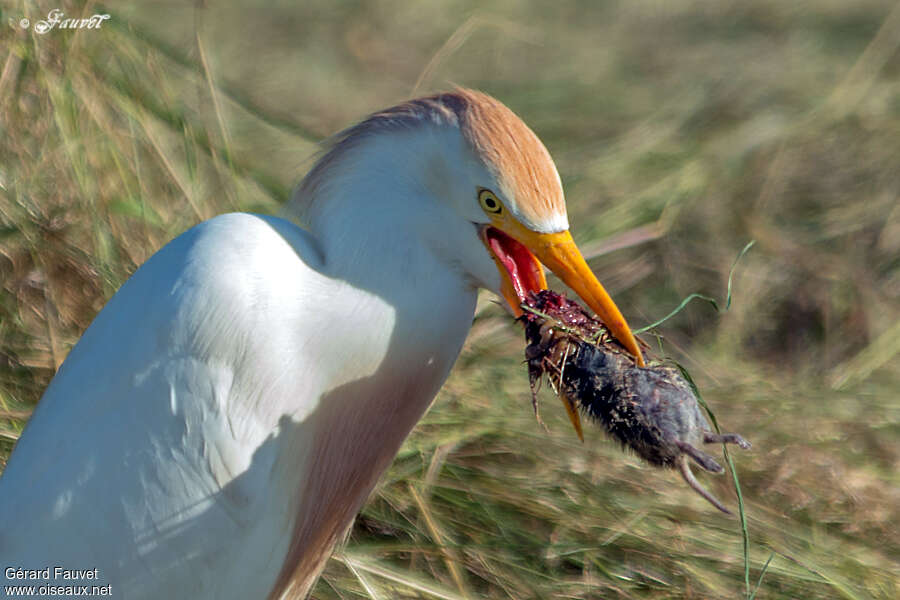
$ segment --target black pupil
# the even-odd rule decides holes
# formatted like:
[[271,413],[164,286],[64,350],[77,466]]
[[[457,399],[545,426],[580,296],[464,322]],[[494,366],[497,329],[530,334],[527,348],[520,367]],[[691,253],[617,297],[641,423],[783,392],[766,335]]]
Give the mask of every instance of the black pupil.
[[492,210],[496,208],[496,203],[494,199],[490,197],[486,197],[485,202],[487,207]]

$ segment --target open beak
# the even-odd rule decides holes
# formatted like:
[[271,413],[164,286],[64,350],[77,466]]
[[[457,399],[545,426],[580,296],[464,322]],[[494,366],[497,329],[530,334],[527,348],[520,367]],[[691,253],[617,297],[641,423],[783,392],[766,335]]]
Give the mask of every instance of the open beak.
[[645,366],[639,345],[619,309],[590,269],[568,231],[553,233],[537,233],[519,225],[513,237],[496,227],[488,226],[482,229],[482,238],[498,265],[502,280],[501,292],[516,316],[520,316],[523,312],[520,306],[530,292],[535,292],[548,288],[541,265],[545,265],[567,285],[594,311],[616,340],[633,355],[640,366]]
[[[610,332],[635,358],[638,365],[644,366],[644,360],[638,343],[619,309],[589,267],[568,231],[553,233],[538,233],[526,228],[511,218],[506,218],[500,227],[486,226],[481,229],[481,237],[497,264],[502,280],[501,292],[516,316],[522,315],[521,304],[530,292],[535,292],[548,288],[541,264],[545,265],[567,285],[594,311]],[[580,419],[574,406],[564,399],[564,404],[578,435],[582,439]]]

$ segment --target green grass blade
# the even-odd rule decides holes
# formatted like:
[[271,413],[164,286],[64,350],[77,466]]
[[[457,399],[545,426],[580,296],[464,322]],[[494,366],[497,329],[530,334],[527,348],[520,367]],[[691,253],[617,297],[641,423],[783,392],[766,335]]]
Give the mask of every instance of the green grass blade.
[[764,576],[768,569],[771,562],[775,555],[775,551],[771,552],[762,569],[755,587],[750,595],[748,596],[748,600],[754,600],[761,586]]

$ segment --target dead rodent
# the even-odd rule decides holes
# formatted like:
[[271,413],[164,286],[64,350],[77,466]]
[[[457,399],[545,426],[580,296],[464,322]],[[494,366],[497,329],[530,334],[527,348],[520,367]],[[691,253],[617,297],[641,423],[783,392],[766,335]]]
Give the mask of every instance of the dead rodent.
[[724,469],[713,457],[697,448],[704,443],[734,443],[747,450],[751,445],[737,433],[719,434],[712,431],[691,387],[678,368],[662,362],[649,362],[647,367],[637,366],[633,358],[608,332],[600,322],[592,317],[577,303],[548,289],[529,296],[522,318],[528,343],[525,351],[533,394],[544,375],[566,404],[577,431],[581,437],[578,409],[602,425],[610,435],[653,465],[678,469],[689,486],[724,513],[732,514],[725,506],[700,485],[691,472],[688,457],[708,472],[721,473]]

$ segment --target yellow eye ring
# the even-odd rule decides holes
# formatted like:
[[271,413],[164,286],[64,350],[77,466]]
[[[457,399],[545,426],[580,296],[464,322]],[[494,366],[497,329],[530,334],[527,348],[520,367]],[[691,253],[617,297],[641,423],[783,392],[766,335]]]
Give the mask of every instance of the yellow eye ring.
[[481,188],[478,193],[478,201],[484,211],[490,214],[497,214],[501,213],[503,208],[501,203],[494,193],[487,189]]

